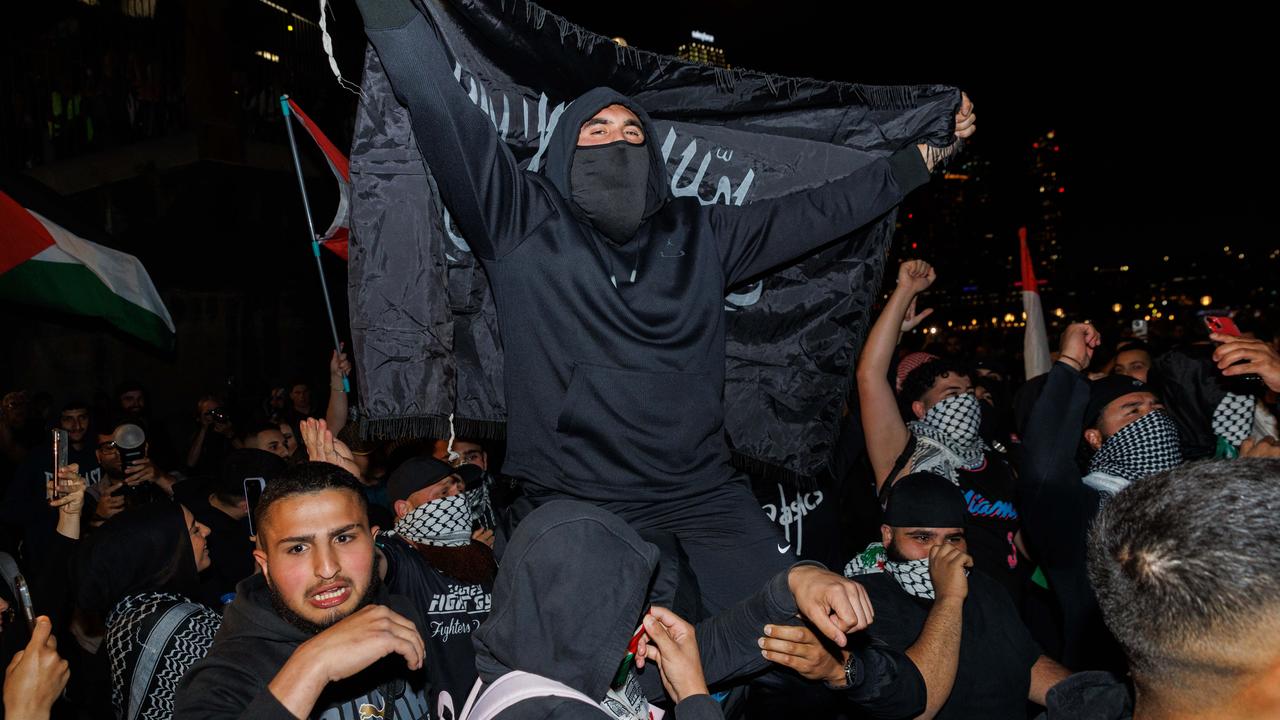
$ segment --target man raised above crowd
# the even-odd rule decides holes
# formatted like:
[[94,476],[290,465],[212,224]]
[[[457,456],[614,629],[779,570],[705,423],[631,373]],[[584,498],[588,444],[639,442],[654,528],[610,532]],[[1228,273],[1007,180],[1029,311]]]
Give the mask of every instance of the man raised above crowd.
[[[695,199],[672,197],[654,126],[640,104],[608,88],[591,89],[568,105],[551,133],[541,174],[522,170],[492,124],[453,77],[454,62],[430,21],[408,0],[360,0],[365,26],[398,99],[407,107],[420,150],[457,225],[486,270],[495,297],[502,340],[509,443],[505,472],[524,481],[525,497],[534,505],[566,496],[598,503],[640,529],[667,532],[679,538],[712,612],[748,595],[792,560],[778,551],[777,532],[731,467],[724,429],[725,322],[722,299],[731,286],[838,239],[883,215],[929,177],[925,159],[948,153],[912,146],[818,187],[742,206],[702,205]],[[974,133],[972,105],[965,99],[957,115],[956,136]]]

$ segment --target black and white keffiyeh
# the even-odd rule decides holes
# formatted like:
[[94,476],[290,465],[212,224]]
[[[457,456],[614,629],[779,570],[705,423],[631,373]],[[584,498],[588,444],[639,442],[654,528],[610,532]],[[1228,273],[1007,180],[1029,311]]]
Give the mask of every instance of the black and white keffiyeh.
[[1256,402],[1253,396],[1227,393],[1215,409],[1212,420],[1212,429],[1215,435],[1224,439],[1233,446],[1239,447],[1249,436],[1253,428],[1254,422]]
[[195,663],[206,655],[222,622],[221,616],[204,606],[172,593],[148,592],[127,597],[118,603],[108,616],[105,643],[109,660],[112,683],[112,701],[116,717],[125,720],[168,720],[173,717],[176,688],[180,680]]
[[890,560],[882,543],[872,543],[863,552],[851,559],[844,569],[844,575],[850,578],[880,572],[888,573],[904,591],[913,596],[932,600],[936,597],[929,569],[929,560],[925,558],[901,562]]
[[928,410],[923,419],[908,423],[908,428],[917,439],[917,448],[911,459],[912,472],[929,471],[946,477],[954,483],[958,483],[957,468],[972,470],[981,466],[984,460],[984,452],[987,448],[979,433],[982,415],[981,402],[972,394],[963,394],[940,401]]
[[469,492],[442,498],[421,505],[409,512],[395,523],[393,530],[395,534],[416,543],[442,547],[458,547],[470,545],[473,528],[472,494],[477,490]]
[[475,488],[466,492],[469,500],[475,524],[480,527],[491,530],[497,528],[497,519],[492,504],[489,487],[491,482],[490,477],[486,474],[479,479]]
[[1129,483],[1175,467],[1183,463],[1178,430],[1172,419],[1164,411],[1155,410],[1126,426],[1106,440],[1090,461],[1090,473],[1101,473],[1122,478]]

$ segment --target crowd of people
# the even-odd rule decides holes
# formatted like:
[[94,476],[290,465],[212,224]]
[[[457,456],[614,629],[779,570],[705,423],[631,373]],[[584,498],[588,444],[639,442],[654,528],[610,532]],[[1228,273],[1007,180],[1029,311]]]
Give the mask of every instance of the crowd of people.
[[[1097,718],[1154,717],[1266,717],[1278,711],[1280,668],[1280,448],[1275,431],[1280,355],[1272,338],[1215,335],[1160,351],[1134,337],[1107,344],[1094,326],[1076,322],[1063,332],[1049,372],[1025,379],[1007,371],[1014,359],[983,346],[978,368],[945,340],[920,348],[904,341],[926,314],[914,306],[936,277],[927,262],[907,261],[873,328],[857,365],[857,444],[861,457],[836,481],[861,488],[880,524],[873,538],[854,523],[841,523],[836,544],[862,543],[837,575],[810,561],[790,562],[737,602],[715,609],[679,537],[627,521],[606,505],[563,498],[532,506],[519,481],[500,472],[502,446],[462,437],[361,441],[350,423],[342,379],[353,369],[343,353],[330,358],[331,398],[322,412],[304,383],[270,388],[253,408],[228,408],[214,395],[199,396],[185,446],[149,415],[147,390],[132,381],[117,386],[110,416],[75,398],[42,415],[25,390],[4,394],[0,438],[9,477],[4,504],[3,661],[7,667],[4,700],[8,717],[458,717],[479,679],[492,707],[517,691],[539,699],[511,713],[593,714],[583,698],[624,719],[673,705],[679,717],[761,717],[789,707],[807,717]],[[55,471],[49,429],[66,432],[68,464]],[[24,624],[24,582],[35,622]]]
[[[924,260],[904,261],[862,350],[830,480],[857,511],[816,531],[829,546],[854,547],[829,568],[795,549],[746,477],[730,465],[721,397],[725,351],[722,299],[726,287],[835,239],[881,215],[929,177],[976,127],[972,103],[962,95],[950,147],[911,146],[821,187],[735,209],[668,198],[662,160],[644,109],[612,90],[591,90],[566,109],[550,141],[542,176],[522,170],[459,85],[429,22],[409,0],[360,0],[368,35],[409,115],[441,193],[489,275],[499,309],[509,410],[505,442],[461,437],[370,440],[359,431],[344,387],[353,367],[340,349],[329,360],[329,400],[319,403],[305,382],[265,388],[261,402],[229,404],[215,393],[196,397],[190,435],[152,418],[147,387],[123,381],[105,406],[30,389],[4,394],[0,430],[4,492],[0,595],[5,711],[9,718],[624,718],[963,718],[1280,718],[1280,451],[1275,414],[1280,384],[1280,348],[1261,326],[1160,347],[1074,322],[1062,332],[1049,367],[1014,371],[1018,358],[997,348],[907,342],[930,310],[916,308],[937,277]],[[666,245],[680,239],[679,263],[648,263]]]

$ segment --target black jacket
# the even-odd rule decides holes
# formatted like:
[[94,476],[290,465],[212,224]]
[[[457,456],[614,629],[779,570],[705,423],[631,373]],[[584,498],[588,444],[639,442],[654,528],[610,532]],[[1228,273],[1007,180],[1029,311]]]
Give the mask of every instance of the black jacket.
[[[592,500],[666,501],[694,495],[724,483],[732,474],[724,431],[725,320],[722,301],[728,288],[831,242],[886,213],[929,176],[914,146],[888,159],[878,159],[843,178],[794,194],[741,206],[703,205],[695,198],[671,199],[659,138],[644,108],[610,89],[597,88],[577,98],[556,121],[539,173],[521,169],[485,114],[478,109],[451,73],[455,65],[428,19],[418,16],[399,27],[367,30],[397,96],[410,112],[415,137],[448,209],[475,255],[483,262],[494,292],[504,353],[509,446],[504,471],[549,489]],[[644,220],[631,241],[615,245],[585,220],[571,197],[570,172],[580,126],[601,108],[616,103],[630,108],[642,121],[651,160]]]
[[1024,457],[1019,498],[1024,533],[1030,543],[1032,554],[1047,578],[1049,587],[1061,609],[1064,639],[1062,663],[1071,669],[1121,669],[1124,664],[1123,656],[1103,621],[1087,572],[1087,537],[1100,506],[1100,492],[1083,483],[1075,458],[1084,427],[1084,416],[1091,389],[1085,376],[1061,362],[1054,364],[1032,409],[1024,434]]
[[[603,699],[626,653],[627,646],[647,607],[648,591],[659,561],[658,548],[642,539],[621,519],[597,507],[572,501],[554,501],[542,506],[523,520],[512,537],[495,582],[491,614],[473,634],[477,671],[486,684],[515,669],[554,679],[594,699]],[[760,656],[752,637],[738,653],[743,638],[720,633],[705,634],[699,626],[698,639],[709,682],[727,666],[750,669],[756,662],[747,655]],[[502,720],[605,717],[604,711],[575,700],[547,696],[524,701],[498,714]],[[716,703],[706,695],[688,698],[675,709],[679,720],[722,718]],[[658,700],[660,684],[656,667],[648,666],[639,673],[648,699]],[[743,617],[742,631],[755,624]]]
[[1058,683],[1047,693],[1045,713],[1039,716],[1039,720],[1132,720],[1134,711],[1134,700],[1132,691],[1126,682],[1109,673],[1096,671],[1077,673]]
[[[266,687],[298,647],[311,636],[283,620],[274,610],[263,575],[255,575],[239,583],[235,600],[226,609],[223,623],[207,656],[192,667],[179,685],[174,710],[176,720],[191,720],[240,718],[258,720],[293,720],[293,716]],[[310,717],[361,717],[360,705],[369,704],[379,708],[386,702],[394,704],[396,720],[426,720],[433,717],[428,707],[426,671],[409,672],[402,657],[392,654],[352,677],[327,686],[316,702]],[[375,600],[414,622],[421,631],[423,624],[415,608],[405,598],[382,591]]]

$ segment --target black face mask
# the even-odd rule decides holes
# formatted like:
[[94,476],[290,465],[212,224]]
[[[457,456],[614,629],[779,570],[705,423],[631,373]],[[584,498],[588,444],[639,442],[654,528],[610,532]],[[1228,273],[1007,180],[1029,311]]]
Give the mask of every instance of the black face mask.
[[594,226],[613,242],[620,244],[632,239],[641,222],[646,205],[651,160],[648,149],[643,143],[634,144],[621,140],[603,145],[579,147],[575,151],[571,169],[572,199]]

